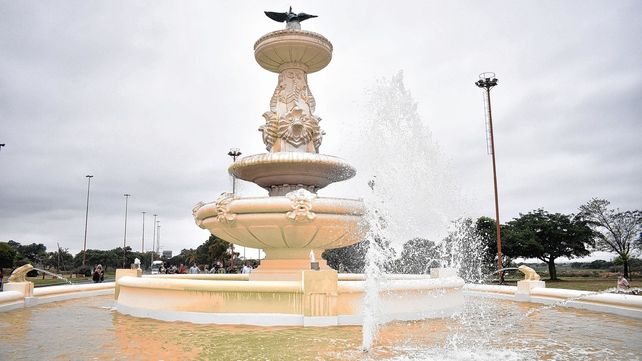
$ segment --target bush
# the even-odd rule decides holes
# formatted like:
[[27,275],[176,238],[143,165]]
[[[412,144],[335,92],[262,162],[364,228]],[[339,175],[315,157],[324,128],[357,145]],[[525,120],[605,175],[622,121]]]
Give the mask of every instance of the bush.
[[86,265],[85,266],[81,266],[77,269],[76,274],[83,275],[86,277],[90,277],[92,275],[92,271],[90,267]]

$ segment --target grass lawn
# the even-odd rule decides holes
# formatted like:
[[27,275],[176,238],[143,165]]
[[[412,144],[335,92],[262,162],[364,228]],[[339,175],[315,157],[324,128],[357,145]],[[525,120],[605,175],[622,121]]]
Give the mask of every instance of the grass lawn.
[[[601,291],[618,286],[617,285],[617,279],[613,278],[598,278],[576,277],[559,277],[559,280],[554,281],[544,278],[541,279],[546,282],[546,288],[558,288],[588,291]],[[638,287],[642,288],[642,280],[631,280],[630,284],[632,288]],[[516,286],[518,280],[520,279],[511,278],[506,280],[506,285]]]
[[[560,277],[560,280],[556,281],[545,280],[547,288],[560,288],[591,291],[600,291],[615,287],[617,286],[617,279],[603,278],[566,277]],[[632,280],[630,283],[631,287],[642,287],[642,282],[639,280]]]

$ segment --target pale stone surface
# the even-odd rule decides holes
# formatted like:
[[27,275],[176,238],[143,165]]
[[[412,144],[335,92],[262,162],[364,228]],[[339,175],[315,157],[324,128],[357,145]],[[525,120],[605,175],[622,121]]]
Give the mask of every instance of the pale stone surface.
[[519,266],[517,269],[525,275],[525,280],[532,281],[539,281],[540,279],[539,273],[538,275],[535,270],[527,266],[523,265]]
[[26,275],[29,271],[33,270],[33,266],[30,264],[25,264],[15,269],[11,274],[8,279],[8,282],[11,283],[11,282],[16,283],[27,282],[26,279]]
[[128,276],[139,277],[143,276],[142,275],[142,270],[140,269],[117,269],[115,275],[115,281],[116,287],[115,285],[114,299],[118,300],[119,292],[120,292],[119,283],[120,278]]
[[[365,289],[363,281],[338,281],[339,277],[334,269],[317,271],[299,271],[299,281],[245,281],[177,278],[167,277],[123,277],[119,280],[120,292],[116,308],[121,312],[140,317],[150,317],[169,321],[178,320],[200,323],[271,325],[327,326],[340,325],[357,325],[362,323],[363,301]],[[385,321],[400,319],[407,320],[446,316],[460,309],[463,304],[462,288],[464,284],[460,278],[452,277],[438,279],[394,274],[381,288],[382,305],[380,317]]]
[[6,291],[15,291],[20,293],[25,297],[30,297],[33,295],[34,285],[32,282],[24,281],[26,282],[9,282],[3,285],[3,290]]
[[450,268],[434,268],[430,270],[430,274],[431,278],[437,278],[456,277],[457,273],[456,269]]
[[255,58],[261,67],[272,72],[281,73],[285,67],[292,66],[291,64],[298,65],[309,74],[320,70],[329,64],[332,57],[332,45],[329,40],[317,33],[301,30],[287,29],[271,32],[261,37],[254,45]]
[[516,299],[526,301],[529,299],[530,295],[532,289],[537,288],[545,288],[545,283],[546,282],[542,281],[523,280],[517,282],[517,289],[515,293]]

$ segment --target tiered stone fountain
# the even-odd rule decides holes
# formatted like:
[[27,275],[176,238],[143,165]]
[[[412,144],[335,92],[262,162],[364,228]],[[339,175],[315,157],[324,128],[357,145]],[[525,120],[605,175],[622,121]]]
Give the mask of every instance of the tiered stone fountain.
[[[263,249],[266,255],[260,266],[249,275],[180,275],[140,276],[129,270],[119,270],[115,294],[118,311],[138,316],[206,323],[222,323],[268,325],[327,325],[360,324],[363,318],[364,275],[340,275],[320,257],[324,250],[352,245],[364,238],[366,228],[364,220],[365,208],[361,200],[317,196],[317,191],[332,183],[351,179],[357,171],[341,158],[318,154],[324,133],[319,126],[321,118],[315,115],[316,103],[307,83],[307,74],[321,70],[329,64],[332,56],[332,44],[322,35],[301,29],[295,21],[285,29],[269,33],[261,37],[254,45],[256,61],[265,69],[278,74],[278,83],[270,102],[270,110],[264,113],[265,123],[259,128],[268,152],[243,158],[229,166],[229,172],[237,178],[255,183],[268,191],[268,197],[245,197],[225,192],[213,203],[198,203],[193,211],[196,224],[217,236],[237,245]],[[381,296],[380,308],[372,311],[383,321],[393,319],[415,319],[441,316],[457,310],[463,303],[463,280],[442,269],[429,276],[388,276],[377,289]],[[312,268],[310,257],[319,261]]]

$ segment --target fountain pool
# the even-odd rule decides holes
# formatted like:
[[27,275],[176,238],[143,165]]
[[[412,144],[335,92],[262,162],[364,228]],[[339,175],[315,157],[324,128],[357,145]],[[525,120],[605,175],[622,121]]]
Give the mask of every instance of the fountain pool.
[[171,323],[145,318],[137,318],[115,312],[112,299],[109,295],[65,301],[3,313],[0,319],[0,358],[4,360],[87,360],[91,359],[148,360],[174,359],[179,355],[184,359],[269,360],[544,360],[634,360],[642,357],[642,345],[639,341],[642,325],[638,320],[591,311],[557,308],[539,312],[540,305],[474,298],[461,313],[441,319],[389,323],[381,327],[379,337],[368,354],[361,352],[361,326],[349,326],[322,328],[203,325],[180,322]]

